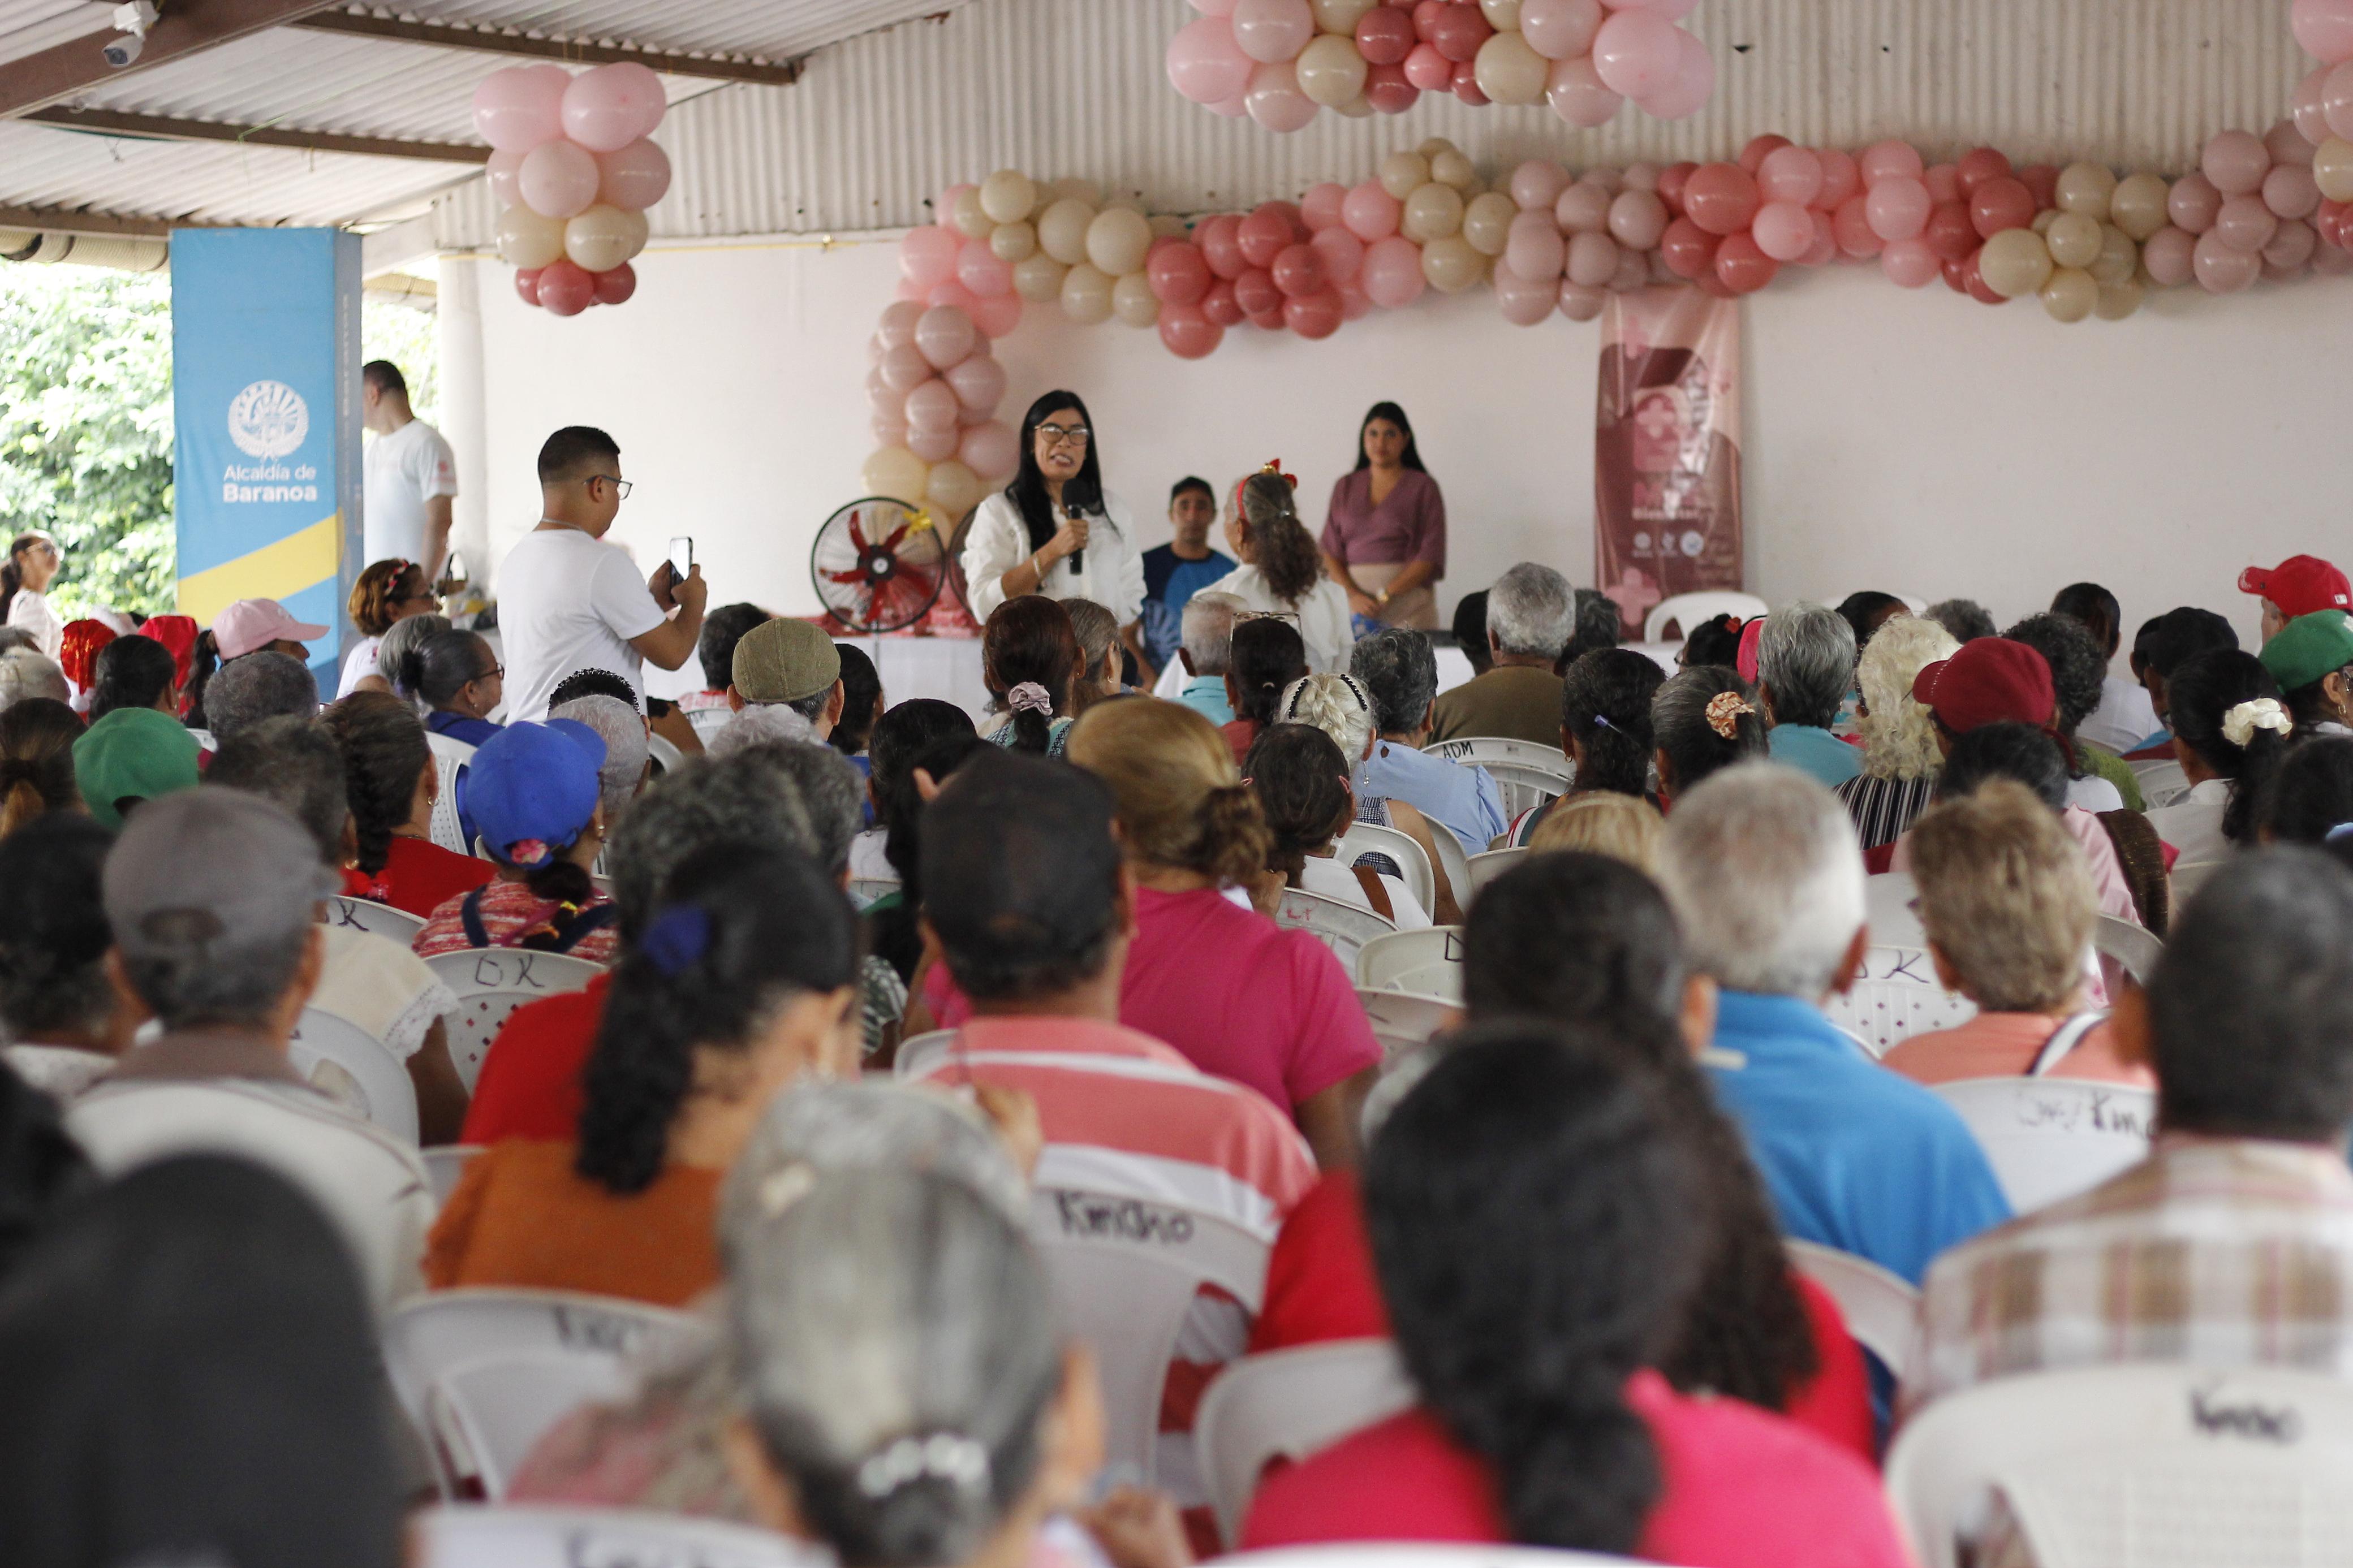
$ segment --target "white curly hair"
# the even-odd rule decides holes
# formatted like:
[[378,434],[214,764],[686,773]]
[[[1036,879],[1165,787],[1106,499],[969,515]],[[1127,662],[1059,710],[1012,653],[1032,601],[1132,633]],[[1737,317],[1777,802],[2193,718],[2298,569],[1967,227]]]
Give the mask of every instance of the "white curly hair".
[[1883,624],[1865,647],[1856,670],[1864,707],[1856,726],[1865,743],[1861,767],[1865,777],[1908,779],[1934,776],[1940,769],[1942,758],[1928,710],[1911,696],[1914,680],[1922,668],[1952,656],[1961,645],[1937,622],[1898,614]]

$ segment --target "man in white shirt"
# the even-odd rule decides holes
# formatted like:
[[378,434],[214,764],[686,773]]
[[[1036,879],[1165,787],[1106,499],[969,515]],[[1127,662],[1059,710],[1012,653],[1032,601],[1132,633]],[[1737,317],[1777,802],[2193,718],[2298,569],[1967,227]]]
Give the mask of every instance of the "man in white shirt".
[[641,584],[627,554],[604,541],[630,487],[621,475],[618,447],[610,436],[594,427],[568,426],[553,433],[540,452],[537,468],[543,491],[543,516],[537,527],[511,551],[501,568],[500,614],[511,721],[543,721],[553,691],[567,676],[588,668],[615,671],[629,681],[643,708],[642,658],[666,670],[679,669],[696,651],[708,590],[697,565],[679,581],[667,559]]
[[406,380],[397,366],[380,359],[363,366],[362,408],[364,428],[375,435],[364,454],[364,551],[365,563],[396,558],[422,564],[428,584],[438,580],[447,554],[457,483],[452,449],[438,429],[412,416]]

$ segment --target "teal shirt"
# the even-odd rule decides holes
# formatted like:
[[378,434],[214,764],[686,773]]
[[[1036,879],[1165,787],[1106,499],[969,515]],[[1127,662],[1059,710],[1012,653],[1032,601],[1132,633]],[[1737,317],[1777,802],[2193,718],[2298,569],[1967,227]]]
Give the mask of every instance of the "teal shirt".
[[1861,748],[1849,744],[1826,729],[1810,725],[1777,724],[1767,733],[1769,750],[1772,760],[1800,770],[1833,790],[1860,774]]

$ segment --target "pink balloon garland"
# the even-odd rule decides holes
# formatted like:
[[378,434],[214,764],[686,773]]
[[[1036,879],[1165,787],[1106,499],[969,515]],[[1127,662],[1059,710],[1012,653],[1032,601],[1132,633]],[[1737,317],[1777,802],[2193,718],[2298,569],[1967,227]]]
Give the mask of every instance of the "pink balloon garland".
[[493,195],[502,205],[496,229],[501,258],[516,268],[516,290],[524,302],[562,317],[629,300],[638,284],[631,259],[643,249],[650,229],[643,212],[663,196],[672,177],[669,159],[649,137],[666,112],[666,100],[659,75],[641,63],[621,62],[574,74],[554,64],[512,67],[492,72],[478,85],[471,101],[476,130],[493,149],[488,174]]

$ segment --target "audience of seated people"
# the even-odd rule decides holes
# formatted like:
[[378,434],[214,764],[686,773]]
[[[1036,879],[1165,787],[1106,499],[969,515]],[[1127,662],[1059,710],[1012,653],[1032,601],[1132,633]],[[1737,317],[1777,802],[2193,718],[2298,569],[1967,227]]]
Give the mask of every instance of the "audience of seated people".
[[1285,723],[1263,731],[1242,764],[1267,823],[1271,841],[1267,870],[1282,878],[1283,886],[1369,910],[1400,930],[1428,929],[1432,920],[1401,876],[1363,862],[1343,865],[1337,857],[1338,837],[1357,821],[1356,803],[1348,781],[1348,762],[1324,731],[1302,723]]
[[1529,847],[1551,814],[1566,802],[1592,793],[1612,793],[1641,799],[1650,797],[1653,747],[1651,706],[1666,675],[1653,659],[1630,648],[1604,648],[1584,654],[1569,666],[1560,687],[1558,741],[1573,772],[1569,794],[1524,811],[1495,847]]
[[1366,765],[1378,740],[1374,729],[1375,709],[1367,689],[1355,677],[1344,675],[1303,676],[1284,689],[1275,708],[1275,723],[1309,725],[1326,733],[1348,761],[1347,780],[1356,803],[1356,821],[1401,832],[1416,843],[1431,867],[1434,888],[1432,916],[1441,925],[1460,922],[1460,903],[1469,889],[1454,889],[1432,835],[1447,831],[1407,800],[1387,796],[1371,784]]
[[1389,627],[1357,642],[1348,670],[1362,688],[1370,709],[1375,742],[1360,765],[1364,794],[1409,803],[1431,823],[1453,833],[1466,856],[1484,851],[1508,826],[1497,785],[1483,768],[1429,753],[1419,749],[1430,741],[1438,684],[1436,660],[1428,637],[1407,627]]

